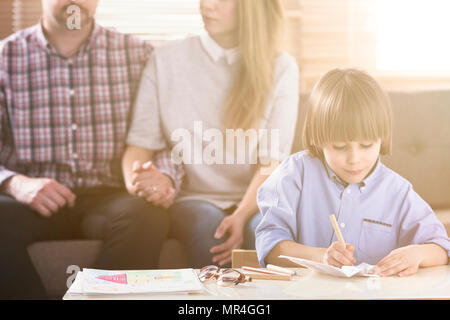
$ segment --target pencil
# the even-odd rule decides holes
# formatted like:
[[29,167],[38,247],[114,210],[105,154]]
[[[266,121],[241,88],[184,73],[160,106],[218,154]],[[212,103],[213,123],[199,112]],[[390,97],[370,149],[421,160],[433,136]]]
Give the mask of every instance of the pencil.
[[297,273],[295,271],[280,267],[275,265],[269,264],[267,265],[267,269],[272,271],[284,273],[291,275],[297,275]]
[[290,275],[286,274],[279,275],[271,274],[259,273],[253,272],[251,273],[245,273],[245,275],[251,277],[252,279],[269,280],[283,280],[288,281],[292,279],[292,278]]
[[242,268],[243,270],[252,272],[254,273],[245,273],[253,279],[276,280],[291,280],[293,276],[288,274],[272,271],[266,269],[249,267],[243,266]]
[[339,242],[345,246],[346,244],[339,227],[335,216],[333,213],[331,216],[330,214],[330,219],[334,230],[337,236]]

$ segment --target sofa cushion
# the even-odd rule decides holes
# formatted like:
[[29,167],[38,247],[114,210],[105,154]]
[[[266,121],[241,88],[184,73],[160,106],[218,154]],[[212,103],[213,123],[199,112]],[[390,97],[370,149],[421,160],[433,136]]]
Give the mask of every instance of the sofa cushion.
[[[42,281],[48,295],[52,298],[59,299],[63,296],[74,279],[75,272],[80,271],[84,268],[93,268],[96,260],[101,248],[102,242],[95,240],[70,240],[68,241],[46,241],[34,243],[28,247],[28,252],[33,263]],[[180,242],[174,239],[168,239],[163,245],[160,256],[158,268],[163,269],[168,269],[189,268],[187,256],[186,252]]]
[[33,263],[50,298],[61,298],[68,288],[68,280],[74,280],[72,276],[75,272],[86,268],[93,267],[98,254],[101,248],[101,242],[92,240],[71,240],[67,241],[54,241],[38,242],[31,244],[28,248],[28,252]]

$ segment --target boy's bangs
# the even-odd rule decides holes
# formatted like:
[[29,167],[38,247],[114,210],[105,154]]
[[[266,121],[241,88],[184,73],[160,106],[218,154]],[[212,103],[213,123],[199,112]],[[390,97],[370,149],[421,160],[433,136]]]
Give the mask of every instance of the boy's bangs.
[[340,99],[333,101],[326,101],[331,104],[321,110],[329,110],[323,114],[321,123],[316,128],[322,131],[316,136],[317,142],[319,146],[324,146],[329,143],[335,142],[356,141],[375,141],[379,139],[383,139],[383,121],[381,121],[380,108],[376,107],[375,103],[362,98],[357,99],[354,95],[347,94],[340,95]]
[[322,127],[327,131],[323,133],[324,140],[322,146],[325,144],[338,141],[342,142],[349,141],[375,141],[383,138],[381,135],[380,124],[376,120],[372,113],[362,111],[368,108],[348,108],[347,106],[342,109],[348,109],[335,113],[334,117],[328,117],[326,125]]
[[343,70],[335,69],[330,71],[321,78],[312,91],[308,104],[303,133],[303,145],[315,156],[320,156],[322,147],[334,142],[365,141],[369,142],[381,140],[380,154],[390,154],[392,142],[392,116],[390,102],[388,97],[374,79],[365,73],[354,69]]

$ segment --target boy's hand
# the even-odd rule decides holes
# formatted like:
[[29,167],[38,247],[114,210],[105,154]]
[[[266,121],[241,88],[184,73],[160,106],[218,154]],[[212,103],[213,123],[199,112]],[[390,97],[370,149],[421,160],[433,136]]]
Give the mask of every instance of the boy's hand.
[[416,273],[418,269],[422,259],[418,245],[410,245],[408,246],[402,247],[394,250],[381,260],[377,264],[371,273],[376,273],[382,276],[389,276],[397,274],[400,276],[408,276]]
[[344,245],[339,242],[334,242],[326,251],[323,258],[323,263],[330,265],[340,268],[343,266],[350,266],[354,264],[356,260],[353,256],[355,248],[349,244]]

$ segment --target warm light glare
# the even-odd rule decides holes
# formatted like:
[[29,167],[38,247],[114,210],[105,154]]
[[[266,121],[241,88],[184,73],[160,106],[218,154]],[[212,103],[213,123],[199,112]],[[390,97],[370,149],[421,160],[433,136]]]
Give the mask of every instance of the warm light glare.
[[377,0],[377,15],[378,69],[386,71],[425,72],[429,73],[450,74],[450,0]]

